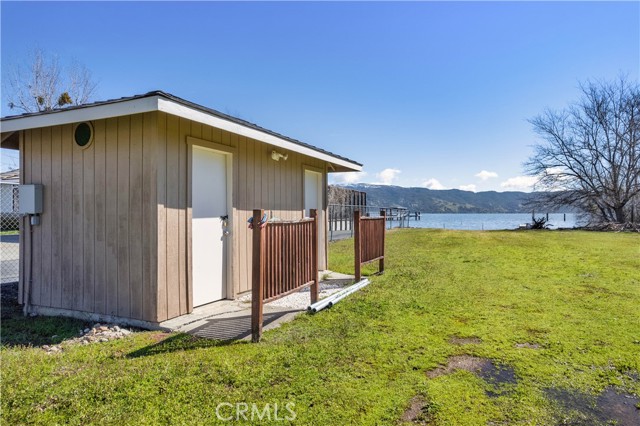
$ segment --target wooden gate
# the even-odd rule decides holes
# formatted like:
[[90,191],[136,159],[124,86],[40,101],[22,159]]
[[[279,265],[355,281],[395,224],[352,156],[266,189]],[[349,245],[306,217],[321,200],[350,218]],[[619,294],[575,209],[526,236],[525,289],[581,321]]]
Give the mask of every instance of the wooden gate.
[[252,342],[258,342],[262,336],[263,313],[263,304],[278,299],[306,287],[310,287],[311,303],[315,303],[318,299],[318,221],[317,210],[311,209],[311,218],[294,221],[277,221],[260,223],[264,215],[264,210],[254,210],[252,222],[253,232],[252,298]]
[[362,217],[361,212],[358,210],[354,212],[355,262],[355,274],[356,282],[361,280],[361,265],[377,261],[379,261],[379,273],[384,272],[384,253],[385,233],[386,211],[380,210],[380,217],[370,218],[372,217]]

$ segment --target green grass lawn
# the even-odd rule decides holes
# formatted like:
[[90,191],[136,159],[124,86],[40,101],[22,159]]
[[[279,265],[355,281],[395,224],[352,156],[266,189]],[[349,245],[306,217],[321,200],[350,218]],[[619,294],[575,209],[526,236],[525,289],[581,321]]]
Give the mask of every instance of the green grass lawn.
[[[530,424],[595,424],[597,413],[574,408],[592,404],[608,389],[619,394],[640,395],[640,235],[634,234],[575,232],[479,232],[427,230],[399,230],[388,233],[386,273],[372,278],[372,284],[329,309],[313,316],[303,315],[276,330],[266,332],[261,344],[215,342],[184,335],[144,332],[118,341],[66,348],[62,354],[47,355],[41,348],[11,345],[43,328],[43,318],[9,319],[2,323],[2,424],[252,424],[244,421],[220,421],[215,412],[220,402],[258,404],[294,404],[295,424],[324,425],[395,425],[412,418],[416,423],[442,425]],[[448,362],[464,356],[490,361],[508,380],[463,369],[445,369]],[[331,270],[353,272],[351,239],[330,245]],[[271,412],[271,422],[254,419],[256,424],[288,424],[274,419]],[[404,413],[413,404],[414,416]],[[21,329],[23,336],[10,340]],[[281,418],[289,413],[281,407]]]

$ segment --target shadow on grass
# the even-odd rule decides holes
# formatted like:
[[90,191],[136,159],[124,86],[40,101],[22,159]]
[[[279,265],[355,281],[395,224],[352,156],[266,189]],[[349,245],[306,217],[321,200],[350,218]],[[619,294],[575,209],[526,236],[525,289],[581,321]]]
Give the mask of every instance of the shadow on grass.
[[0,327],[1,345],[5,347],[24,346],[29,346],[38,347],[45,345],[57,344],[67,339],[78,337],[79,331],[91,325],[80,320],[66,318],[37,316],[39,317],[23,317],[3,319]]
[[[186,351],[207,348],[224,346],[236,343],[236,341],[230,340],[213,340],[182,333],[177,334],[173,334],[169,337],[154,344],[139,349],[128,354],[126,358],[135,358],[158,355],[180,351]],[[245,342],[237,342],[240,343],[247,343]]]
[[[157,343],[137,350],[126,356],[130,358],[158,355],[172,352],[224,346],[235,344],[249,344],[248,340],[241,340],[251,336],[251,315],[242,315],[220,318],[213,318],[205,320],[204,324],[187,332],[173,335]],[[299,312],[298,309],[264,314],[263,327],[291,313]]]
[[33,317],[23,316],[22,306],[17,303],[18,283],[4,283],[0,287],[2,320],[0,324],[0,345],[4,347],[27,346],[37,347],[47,344],[57,344],[68,338],[77,337],[80,330],[84,329],[89,324],[81,320],[67,318],[39,316]]

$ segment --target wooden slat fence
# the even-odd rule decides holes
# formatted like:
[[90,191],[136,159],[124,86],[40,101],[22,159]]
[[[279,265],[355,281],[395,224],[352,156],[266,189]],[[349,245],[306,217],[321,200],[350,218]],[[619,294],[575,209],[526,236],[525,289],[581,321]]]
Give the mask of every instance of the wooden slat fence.
[[318,222],[316,210],[311,210],[311,218],[294,221],[286,221],[268,222],[261,226],[260,221],[264,214],[264,210],[253,210],[253,258],[252,281],[252,341],[257,342],[261,339],[263,318],[263,304],[278,299],[306,287],[310,287],[311,303],[315,303],[318,299]]
[[380,217],[362,217],[360,211],[354,211],[355,265],[355,275],[356,281],[360,281],[361,277],[361,265],[377,261],[379,261],[379,273],[384,272],[384,252],[386,217],[386,211],[380,210]]

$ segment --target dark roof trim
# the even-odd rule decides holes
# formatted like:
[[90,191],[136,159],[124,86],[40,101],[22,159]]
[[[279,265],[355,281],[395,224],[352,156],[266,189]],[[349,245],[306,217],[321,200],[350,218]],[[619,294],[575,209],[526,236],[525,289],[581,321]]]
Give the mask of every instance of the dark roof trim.
[[[155,98],[164,99],[194,110],[198,111],[241,126],[245,128],[254,130],[294,144],[343,161],[352,165],[358,170],[362,167],[362,164],[347,158],[338,155],[317,147],[267,129],[250,122],[222,113],[218,111],[186,100],[162,91],[153,91],[145,94],[97,102],[54,110],[3,117],[0,121],[3,125],[2,127],[11,127],[11,130],[17,130],[41,126],[34,125],[31,127],[27,124],[29,118],[34,118],[64,114],[72,111],[76,111],[80,112],[100,107],[109,106],[140,100]],[[18,120],[26,122],[24,126],[10,126]],[[149,107],[149,110],[159,110],[158,107]]]

